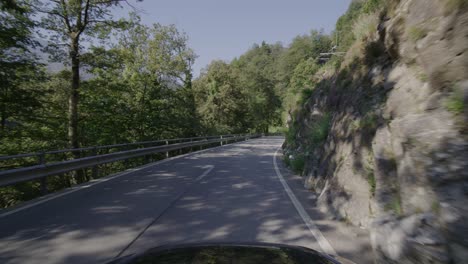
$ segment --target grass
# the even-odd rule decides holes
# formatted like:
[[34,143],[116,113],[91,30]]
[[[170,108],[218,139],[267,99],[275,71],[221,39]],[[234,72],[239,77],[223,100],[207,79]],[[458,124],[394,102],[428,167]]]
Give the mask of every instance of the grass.
[[291,159],[290,162],[290,166],[293,171],[298,174],[302,175],[305,165],[305,158],[304,156],[299,154]]
[[432,212],[437,215],[440,215],[440,209],[441,211],[440,203],[436,201],[434,201],[431,206]]
[[289,167],[291,165],[291,161],[289,157],[289,155],[285,155],[283,156],[283,160],[285,164],[285,165]]
[[376,114],[374,113],[369,113],[371,114],[366,114],[363,119],[362,119],[360,124],[362,129],[367,130],[374,130],[377,128],[378,122],[378,118]]
[[385,205],[384,209],[387,211],[392,211],[398,216],[402,216],[403,214],[403,212],[401,204],[401,200],[398,194],[391,200],[391,202]]
[[325,113],[322,117],[317,120],[316,121],[312,126],[312,128],[310,134],[310,140],[313,147],[315,147],[321,144],[325,141],[328,136],[331,124],[331,116],[329,113]]
[[426,30],[416,26],[414,26],[409,28],[408,33],[409,39],[414,42],[415,42],[423,38],[427,35],[427,31]]
[[460,114],[463,113],[465,107],[464,102],[463,95],[461,89],[459,89],[455,88],[453,92],[446,102],[446,106],[447,110],[456,114]]
[[367,179],[369,186],[369,192],[370,190],[371,197],[375,197],[376,189],[376,182],[375,175],[373,170],[368,170],[367,173]]
[[306,88],[301,91],[300,103],[302,104],[306,102],[312,95],[314,90],[309,88]]
[[290,145],[294,146],[295,144],[297,129],[295,124],[297,123],[295,122],[291,122],[291,126],[289,127],[285,133],[285,136],[287,144]]
[[367,113],[362,119],[353,121],[351,125],[352,129],[356,131],[358,130],[369,131],[374,131],[377,129],[378,125],[378,116],[374,113]]
[[377,14],[362,14],[357,20],[354,25],[353,29],[353,33],[356,40],[360,40],[368,38],[377,32],[378,22],[379,24],[379,18]]
[[382,0],[367,0],[364,4],[362,8],[362,12],[365,13],[371,13],[376,11],[381,8],[384,8],[386,5],[388,1]]
[[428,77],[427,74],[423,73],[419,73],[417,76],[422,82],[426,82],[428,81]]
[[445,15],[447,15],[453,12],[453,11],[461,9],[465,7],[468,7],[468,0],[447,0],[446,2],[444,11]]

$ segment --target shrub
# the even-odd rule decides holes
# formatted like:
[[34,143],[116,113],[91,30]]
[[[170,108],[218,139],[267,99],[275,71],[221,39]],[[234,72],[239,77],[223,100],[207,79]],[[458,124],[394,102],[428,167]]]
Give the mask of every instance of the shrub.
[[289,157],[289,155],[285,155],[283,156],[283,160],[285,164],[285,165],[289,167],[291,165]]
[[364,118],[360,121],[362,121],[361,124],[362,129],[367,130],[374,130],[377,128],[378,122],[378,118],[376,114],[374,113],[369,113],[371,114],[366,114]]
[[417,77],[423,82],[427,82],[429,78],[428,77],[426,73],[422,72],[420,73],[418,73]]
[[378,116],[374,113],[367,113],[362,119],[354,121],[353,122],[351,125],[354,130],[374,131],[377,129],[378,125]]
[[294,145],[294,143],[296,139],[297,128],[296,127],[295,122],[291,122],[291,124],[287,131],[285,133],[286,141],[288,145]]
[[309,88],[306,88],[301,91],[301,97],[300,102],[301,104],[307,101],[312,95],[314,90]]
[[290,160],[290,164],[291,168],[295,173],[300,174],[301,174],[301,176],[305,166],[305,159],[304,155],[300,154],[296,155],[298,156],[292,157],[294,158]]
[[394,212],[396,216],[402,216],[403,214],[403,212],[401,204],[401,200],[399,196],[397,194],[391,201],[391,202],[387,204],[384,208],[387,211],[392,211]]
[[355,23],[353,29],[353,33],[355,37],[355,39],[360,40],[370,37],[374,33],[378,30],[377,29],[379,21],[379,17],[375,14],[366,14],[360,16]]
[[465,107],[464,102],[463,95],[461,89],[459,89],[455,88],[453,92],[446,102],[446,108],[451,112],[456,113],[454,114],[459,114],[463,113]]
[[367,178],[369,186],[369,192],[370,190],[371,197],[375,197],[376,187],[376,182],[375,175],[373,170],[369,170],[367,173]]
[[387,1],[383,0],[367,0],[364,4],[362,8],[362,12],[367,14],[372,13],[378,10],[379,9],[384,8]]
[[315,123],[312,126],[312,128],[310,134],[310,139],[313,146],[317,146],[321,144],[325,141],[328,136],[329,131],[331,124],[331,116],[329,113],[325,113],[321,118],[317,119]]
[[440,213],[441,207],[439,202],[435,201],[431,204],[431,208],[432,212],[436,214],[436,215],[440,215]]

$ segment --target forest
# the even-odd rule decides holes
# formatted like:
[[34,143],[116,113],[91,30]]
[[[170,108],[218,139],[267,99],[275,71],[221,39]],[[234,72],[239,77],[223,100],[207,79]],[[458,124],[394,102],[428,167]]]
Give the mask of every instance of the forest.
[[[0,0],[0,156],[51,150],[184,137],[223,134],[284,132],[291,110],[310,96],[314,86],[314,74],[322,67],[332,67],[340,62],[340,58],[333,58],[324,65],[318,60],[319,54],[334,49],[345,51],[355,36],[345,28],[360,14],[380,1],[374,0],[353,3],[347,13],[338,21],[336,31],[329,34],[316,30],[296,37],[289,43],[256,43],[242,55],[231,61],[212,61],[195,79],[192,67],[198,55],[188,46],[188,35],[173,25],[144,25],[136,12],[131,12],[127,18],[116,19],[113,15],[115,9],[127,5],[127,1],[77,0],[62,1],[48,0]],[[35,183],[0,189],[1,206],[12,204],[37,188]]]

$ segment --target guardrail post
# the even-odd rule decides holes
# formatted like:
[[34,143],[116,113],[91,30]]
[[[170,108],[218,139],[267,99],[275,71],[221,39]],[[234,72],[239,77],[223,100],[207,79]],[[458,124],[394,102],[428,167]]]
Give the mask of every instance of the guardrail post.
[[220,146],[223,146],[223,140],[222,142],[223,136],[220,136],[221,142],[220,141]]
[[[92,172],[91,179],[95,179],[98,178],[99,170],[98,166],[97,165],[92,167]],[[92,155],[95,156],[97,156],[97,148],[95,147],[93,147],[92,151]]]
[[[165,155],[166,153],[166,158],[169,158],[169,153],[167,150],[166,152]],[[170,144],[169,143],[166,139],[166,145]]]
[[[182,155],[183,151],[183,149],[179,149],[179,155]],[[179,140],[181,141],[176,143],[183,143],[183,140]]]
[[[47,177],[43,177],[40,179],[41,191],[42,195],[46,195],[48,193],[47,182]],[[44,152],[43,152],[38,155],[38,163],[41,164],[41,165],[46,163],[45,154]]]

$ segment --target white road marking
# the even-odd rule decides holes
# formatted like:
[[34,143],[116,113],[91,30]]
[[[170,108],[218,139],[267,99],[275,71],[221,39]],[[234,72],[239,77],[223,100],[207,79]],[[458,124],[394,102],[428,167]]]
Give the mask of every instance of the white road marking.
[[123,255],[123,253],[129,249],[149,228],[153,225],[171,208],[189,191],[192,185],[196,183],[204,177],[208,175],[214,168],[214,166],[212,165],[205,165],[207,166],[202,166],[207,169],[206,171],[202,173],[199,177],[197,177],[195,181],[184,190],[180,193],[178,194],[176,198],[169,203],[143,230],[127,245],[112,259],[114,259],[118,258]]
[[207,175],[214,169],[214,165],[207,165],[203,167],[207,168],[207,170],[201,175],[195,180],[198,181],[202,179]]
[[[46,196],[42,198],[37,198],[40,200],[22,205],[15,209],[7,210],[6,212],[0,213],[0,218],[2,218],[30,208],[44,203],[87,188],[92,187],[98,184],[111,180],[116,179],[134,172],[142,170],[147,168],[153,166],[165,163],[172,160],[185,157],[191,155],[195,156],[202,153],[211,151],[215,150],[219,148],[223,148],[231,146],[237,143],[241,143],[246,141],[236,142],[229,144],[206,149],[177,156],[169,158],[142,166],[137,168],[127,170],[123,172],[112,175],[104,178],[98,179],[70,188],[62,193],[58,193],[50,194],[50,198]],[[205,174],[207,174],[214,168],[212,168]]]
[[324,252],[330,255],[338,256],[336,252],[314,223],[292,191],[291,189],[285,180],[278,167],[276,158],[279,150],[282,148],[280,147],[275,153],[273,157],[273,162],[275,171],[291,201],[306,225],[312,234],[316,239],[323,252]]

